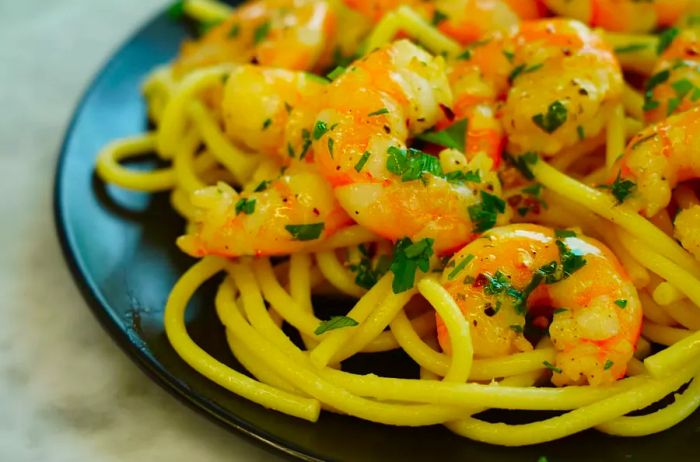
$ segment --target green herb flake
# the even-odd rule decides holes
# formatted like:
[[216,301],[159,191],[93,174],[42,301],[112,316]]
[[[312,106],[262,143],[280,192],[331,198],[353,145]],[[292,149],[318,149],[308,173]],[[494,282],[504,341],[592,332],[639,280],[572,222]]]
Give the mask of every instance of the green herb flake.
[[566,312],[569,311],[568,309],[564,308],[558,308],[553,311],[553,313],[554,315],[561,314]]
[[653,75],[647,82],[645,86],[645,96],[643,110],[646,112],[657,108],[660,103],[654,99],[653,91],[656,87],[665,82],[670,78],[670,71],[667,69]]
[[522,334],[524,333],[524,327],[521,325],[509,325],[510,329],[514,331],[515,333]]
[[250,199],[242,198],[235,204],[235,209],[236,215],[243,213],[247,215],[254,213],[256,203],[256,199]]
[[366,289],[371,289],[383,275],[387,273],[391,264],[391,258],[386,255],[381,255],[373,268],[372,263],[366,248],[362,244],[359,248],[363,256],[359,264],[350,265],[349,269],[357,274],[355,280],[357,285]]
[[476,183],[481,183],[481,176],[480,171],[476,170],[472,171],[463,171],[459,170],[450,172],[444,175],[444,177],[448,182],[455,183],[463,183],[467,182]]
[[643,43],[630,43],[632,44],[622,45],[614,48],[614,52],[617,54],[633,53],[647,49],[650,45]]
[[449,16],[439,10],[436,9],[433,15],[432,20],[432,25],[436,26],[445,21],[449,19]]
[[551,134],[564,124],[568,118],[568,111],[565,105],[561,102],[557,100],[550,104],[546,114],[538,114],[532,117],[533,122],[544,131]]
[[476,257],[472,254],[469,254],[461,260],[461,262],[457,265],[454,268],[448,275],[448,280],[452,280]]
[[488,230],[495,226],[497,222],[497,216],[505,212],[506,205],[505,201],[498,197],[482,190],[480,193],[481,197],[481,203],[473,205],[468,208],[468,212],[471,220],[475,225],[474,232],[480,233]]
[[168,7],[167,11],[167,15],[170,19],[175,20],[179,20],[183,18],[185,13],[185,9],[184,8],[185,4],[185,0],[179,0],[174,2]]
[[601,185],[600,188],[605,189],[610,189],[612,195],[616,198],[618,205],[621,204],[633,193],[637,186],[635,182],[621,178],[621,172],[619,172],[614,182],[610,185]]
[[328,127],[326,123],[322,121],[317,121],[313,129],[313,136],[314,140],[318,141],[319,140],[328,132]]
[[203,21],[197,24],[197,32],[198,36],[202,36],[208,33],[212,29],[221,24],[222,20],[206,20],[208,21]]
[[266,39],[270,31],[271,27],[271,22],[267,21],[257,26],[254,30],[253,37],[253,41],[255,45],[257,45]]
[[580,125],[578,126],[577,127],[577,134],[580,142],[581,141],[585,140],[585,133],[584,128]]
[[362,156],[359,160],[354,167],[355,169],[359,174],[367,162],[371,154],[369,151],[365,151]]
[[335,142],[333,138],[329,137],[327,143],[328,150],[331,157],[332,158],[334,158],[334,144]]
[[628,304],[628,300],[624,299],[619,299],[614,302],[618,307],[624,309],[626,308]]
[[401,177],[404,182],[419,180],[424,180],[423,175],[427,173],[436,176],[442,176],[442,170],[439,161],[436,157],[413,148],[402,149],[392,146],[387,150],[388,156],[386,166],[389,171]]
[[525,178],[529,180],[533,180],[534,176],[532,172],[529,167],[530,165],[534,165],[538,162],[539,158],[538,154],[534,152],[528,152],[516,157],[508,153],[504,153],[505,160],[509,163],[521,173]]
[[303,141],[302,150],[299,156],[299,160],[303,160],[307,154],[312,144],[311,135],[310,131],[307,129],[302,129],[302,139]]
[[330,331],[342,328],[353,327],[360,325],[357,321],[350,317],[346,316],[335,316],[330,319],[326,321],[322,321],[319,325],[314,332],[315,335],[321,335],[329,331]]
[[549,462],[547,457],[545,456],[540,456],[537,461],[538,462]]
[[369,117],[377,116],[382,115],[390,113],[388,109],[384,107],[377,110],[368,114],[368,118]]
[[269,118],[264,121],[262,126],[262,130],[266,130],[272,124],[272,120]]
[[258,184],[254,190],[254,192],[261,192],[266,190],[271,182],[272,181],[267,180],[263,180]]
[[555,235],[556,237],[561,239],[568,238],[573,238],[577,237],[577,233],[575,231],[564,229],[556,229],[555,231]]
[[461,119],[446,129],[439,131],[428,131],[418,136],[418,139],[444,147],[458,150],[461,152],[465,152],[466,146],[466,137],[468,125],[468,119]]
[[285,228],[291,235],[294,240],[303,241],[308,241],[318,239],[321,235],[324,229],[325,224],[322,222],[313,224],[293,225],[286,225]]
[[680,28],[672,27],[663,31],[659,36],[659,41],[657,47],[657,55],[660,55],[669,47],[680,32]]
[[424,273],[430,271],[430,258],[433,254],[433,246],[434,240],[430,238],[426,238],[413,244],[410,238],[403,238],[397,242],[394,248],[394,255],[390,266],[390,270],[394,276],[392,284],[392,289],[395,294],[401,293],[414,287],[416,271],[419,269]]
[[232,25],[227,34],[228,39],[229,38],[235,38],[239,36],[240,32],[240,24],[236,23]]
[[512,63],[515,55],[514,52],[507,50],[503,50],[502,53],[508,61]]
[[543,364],[545,367],[554,373],[558,373],[560,374],[562,373],[562,369],[558,368],[548,361],[544,361]]
[[336,79],[342,75],[346,70],[346,68],[342,66],[337,66],[337,67],[327,74],[326,77],[331,81]]
[[563,274],[562,275],[562,279],[566,279],[585,266],[588,263],[579,250],[573,250],[560,240],[556,240],[556,244],[559,249],[560,253],[561,265]]
[[608,359],[605,363],[604,366],[604,370],[606,370],[606,371],[612,368],[614,364],[614,362]]

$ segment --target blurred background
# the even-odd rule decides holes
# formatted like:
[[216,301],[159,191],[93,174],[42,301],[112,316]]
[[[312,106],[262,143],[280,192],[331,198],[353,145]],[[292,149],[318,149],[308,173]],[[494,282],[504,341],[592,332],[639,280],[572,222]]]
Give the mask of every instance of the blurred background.
[[170,2],[166,0],[0,0],[0,213],[0,446],[0,460],[9,462],[116,461],[193,461],[276,460],[280,458],[253,445],[249,440],[225,430],[181,404],[143,374],[117,347],[94,319],[73,282],[60,251],[53,222],[52,197],[54,171],[63,134],[84,88],[114,50],[142,23]]

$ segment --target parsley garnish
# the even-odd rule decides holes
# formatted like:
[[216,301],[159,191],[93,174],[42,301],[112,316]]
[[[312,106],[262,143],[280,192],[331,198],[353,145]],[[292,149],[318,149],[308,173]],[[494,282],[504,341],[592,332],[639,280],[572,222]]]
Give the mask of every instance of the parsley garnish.
[[659,85],[667,81],[670,77],[670,71],[667,69],[653,75],[647,82],[645,86],[645,99],[643,109],[645,111],[649,111],[658,107],[659,103],[653,96],[653,90]]
[[442,170],[437,158],[414,148],[402,149],[392,146],[387,151],[389,155],[387,161],[386,166],[389,171],[400,176],[404,182],[423,179],[423,173],[429,173],[435,176],[442,176]]
[[555,244],[559,247],[562,271],[561,279],[566,279],[587,264],[586,260],[579,251],[570,249],[562,240],[557,240]]
[[514,52],[506,50],[503,50],[502,53],[506,58],[508,61],[512,63],[515,55]]
[[563,313],[568,311],[568,309],[564,308],[558,308],[553,311],[553,313],[554,315]]
[[564,229],[556,229],[555,232],[555,236],[558,238],[572,238],[577,237],[577,233],[575,231]]
[[614,52],[618,54],[631,53],[643,50],[648,48],[648,44],[642,43],[631,43],[631,44],[619,46],[614,48]]
[[453,279],[476,257],[472,254],[470,254],[465,257],[462,260],[448,275],[448,280],[452,280]]
[[579,140],[581,141],[585,140],[585,133],[584,128],[580,125],[578,126],[577,127],[577,132]]
[[331,157],[332,159],[334,155],[334,139],[330,137],[329,136],[327,143],[328,150]]
[[207,33],[213,28],[219,25],[223,21],[219,20],[210,20],[206,21],[203,21],[197,24],[197,32],[199,36],[205,35]]
[[378,116],[379,115],[387,114],[389,113],[388,109],[384,107],[368,114],[368,117]]
[[566,107],[561,101],[555,101],[549,106],[546,114],[538,114],[532,117],[533,122],[544,131],[551,134],[564,124],[567,120],[568,116],[568,112]]
[[623,180],[621,177],[621,171],[619,171],[617,176],[614,182],[610,185],[601,185],[600,188],[605,189],[610,189],[612,194],[617,200],[617,204],[622,204],[633,192],[636,188],[636,183],[630,180]]
[[355,169],[358,173],[362,170],[369,158],[371,154],[369,151],[365,151],[362,156],[359,160],[354,167]]
[[397,242],[394,248],[394,254],[390,269],[394,276],[392,287],[393,292],[397,294],[413,288],[415,281],[415,274],[418,269],[424,272],[428,272],[430,268],[430,258],[433,254],[433,246],[434,240],[430,238],[426,238],[413,244],[410,238],[403,238]]
[[609,370],[614,364],[614,362],[608,359],[605,363],[604,366],[604,370]]
[[330,319],[326,321],[322,321],[319,325],[314,332],[315,335],[320,335],[325,333],[329,331],[341,328],[352,327],[359,325],[357,321],[350,317],[344,316],[335,316]]
[[323,136],[328,131],[328,127],[326,123],[322,121],[317,121],[314,127],[313,132],[313,136],[316,141],[320,140]]
[[236,215],[243,213],[247,215],[254,213],[256,203],[256,199],[250,199],[242,198],[235,204],[235,209]]
[[313,224],[293,225],[286,225],[285,228],[291,235],[294,240],[305,241],[314,240],[319,238],[324,229],[325,224],[322,222]]
[[240,32],[240,26],[237,22],[235,25],[234,23],[227,34],[227,38],[237,38]]
[[432,20],[432,25],[436,26],[448,19],[450,18],[444,13],[439,10],[436,9],[433,15]]
[[458,59],[470,60],[472,56],[472,51],[477,48],[484,46],[491,42],[492,39],[488,38],[489,39],[484,39],[473,42],[467,46],[464,52],[457,56]]
[[346,70],[346,68],[342,66],[338,66],[325,76],[330,80],[334,80],[344,73]]
[[657,54],[660,55],[667,49],[678,35],[680,31],[677,27],[672,27],[665,30],[661,33],[659,37],[659,41],[657,47]]
[[548,361],[544,361],[543,364],[546,368],[555,373],[562,373],[562,369],[559,368],[555,366]]
[[262,130],[266,130],[272,124],[272,120],[269,118],[264,121],[262,126]]
[[177,20],[181,19],[184,15],[184,0],[179,0],[174,2],[168,7],[167,12],[168,17],[173,20]]
[[255,28],[253,35],[253,41],[255,45],[256,45],[263,41],[268,35],[271,28],[271,24],[268,20]]
[[525,333],[524,332],[524,327],[521,325],[509,325],[510,329],[519,334]]
[[[308,152],[312,144],[311,135],[311,134],[308,129],[302,129],[302,138],[303,140],[302,151],[299,157],[300,160],[304,159]],[[292,154],[291,157],[294,157]],[[293,154],[293,150],[292,153]]]
[[539,158],[536,152],[528,152],[516,157],[511,155],[508,153],[504,153],[504,158],[526,178],[526,179],[533,180],[534,176],[532,172],[529,167],[529,165],[534,165],[538,162]]
[[505,212],[506,204],[502,199],[483,190],[480,192],[481,198],[481,203],[473,205],[468,208],[468,211],[470,218],[475,225],[474,232],[481,233],[495,226],[497,221],[497,215]]
[[468,119],[462,119],[445,129],[437,132],[433,131],[426,132],[418,136],[418,139],[445,147],[465,152],[466,144],[466,136],[468,124]]
[[534,72],[538,70],[543,67],[543,63],[540,63],[529,66],[525,64],[521,64],[515,67],[509,75],[508,79],[511,85],[518,76]]
[[623,309],[627,307],[628,301],[629,300],[623,299],[619,299],[614,302],[617,306],[618,306]]
[[447,181],[453,183],[464,182],[481,183],[481,176],[480,171],[476,170],[472,171],[453,171],[446,174],[444,176]]
[[386,255],[381,255],[378,260],[376,265],[373,269],[371,260],[364,246],[359,246],[363,256],[359,264],[353,265],[350,266],[350,270],[357,273],[355,280],[357,285],[366,289],[371,289],[384,274],[388,271],[391,264],[391,258]]
[[267,180],[263,180],[258,184],[254,190],[254,192],[260,192],[265,191],[271,182],[272,181]]

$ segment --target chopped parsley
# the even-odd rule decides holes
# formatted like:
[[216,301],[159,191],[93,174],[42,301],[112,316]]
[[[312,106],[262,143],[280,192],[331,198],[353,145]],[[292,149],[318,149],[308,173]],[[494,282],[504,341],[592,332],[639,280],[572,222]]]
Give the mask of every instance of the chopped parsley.
[[578,126],[577,127],[577,132],[579,140],[581,141],[585,140],[585,133],[584,128],[580,125]]
[[568,112],[566,107],[562,102],[557,100],[550,104],[546,114],[537,114],[531,118],[535,124],[544,131],[551,134],[564,124],[568,118]]
[[509,326],[511,330],[512,330],[516,333],[520,334],[524,333],[524,327],[521,325],[517,325],[517,324],[515,325],[511,325]]
[[332,159],[334,156],[334,144],[335,142],[333,138],[329,137],[327,143],[328,150],[331,157]]
[[243,213],[247,215],[254,213],[256,203],[256,199],[250,199],[242,198],[235,204],[235,209],[236,215]]
[[433,15],[432,20],[432,25],[436,26],[445,21],[449,19],[449,16],[439,10],[436,9]]
[[377,110],[368,114],[368,117],[370,117],[387,114],[389,113],[389,110],[388,109],[384,107]]
[[415,274],[418,269],[424,272],[428,272],[430,268],[430,258],[433,254],[433,246],[434,240],[430,238],[426,238],[414,243],[408,238],[403,238],[397,242],[394,248],[394,255],[390,267],[390,271],[395,275],[392,284],[392,289],[395,294],[401,293],[412,288],[415,282]]
[[505,212],[506,205],[505,201],[498,197],[482,190],[480,193],[481,197],[481,203],[473,205],[468,208],[468,212],[471,220],[475,225],[474,232],[481,233],[495,226],[497,222],[497,217],[499,213],[502,214]]
[[512,63],[515,55],[514,52],[507,50],[503,50],[502,53],[508,61]]
[[558,246],[560,253],[562,273],[562,279],[565,279],[569,277],[584,266],[586,265],[587,261],[579,251],[570,249],[562,240],[557,240],[556,245]]
[[197,24],[197,34],[200,36],[204,35],[210,31],[210,30],[219,25],[223,21],[219,20],[206,20],[208,21],[203,21]]
[[[302,129],[302,139],[303,141],[302,150],[299,156],[300,160],[304,159],[308,152],[312,144],[311,135],[311,134],[308,129]],[[294,157],[293,155],[290,157]]]
[[271,182],[272,181],[267,180],[263,180],[258,184],[254,190],[254,192],[260,192],[265,191]]
[[499,270],[492,276],[487,274],[483,274],[488,281],[484,288],[484,292],[488,295],[495,295],[503,293],[511,287],[510,280],[504,273]]
[[382,276],[388,272],[391,264],[391,258],[386,255],[381,255],[373,268],[372,262],[368,255],[367,250],[364,246],[360,246],[360,250],[363,255],[360,262],[349,267],[351,271],[357,273],[355,280],[357,285],[366,289],[371,289],[378,281]]
[[656,52],[660,55],[669,47],[680,32],[679,28],[672,27],[665,30],[660,34]]
[[543,364],[546,368],[555,373],[562,373],[562,369],[559,368],[555,366],[548,361],[544,361]]
[[271,28],[271,22],[267,21],[257,26],[254,30],[253,37],[253,41],[255,45],[257,45],[267,38]]
[[653,91],[656,87],[665,82],[670,78],[670,71],[667,69],[653,75],[647,82],[645,86],[645,97],[643,109],[645,111],[649,111],[657,108],[660,103],[654,99]]
[[240,26],[238,23],[234,23],[227,34],[228,39],[229,38],[237,38],[240,32]]
[[564,308],[558,308],[553,311],[553,313],[554,315],[561,314],[568,311],[568,309]]
[[555,236],[560,239],[565,238],[573,238],[577,237],[577,233],[574,231],[566,229],[556,229],[555,232]]
[[457,56],[458,59],[467,60],[471,60],[473,50],[480,47],[484,46],[491,42],[492,39],[484,39],[473,42],[467,46],[463,53]]
[[322,321],[319,325],[314,332],[315,335],[320,335],[332,330],[349,327],[354,327],[360,325],[357,321],[350,317],[346,316],[335,316],[330,319],[326,321]]
[[[522,192],[529,197],[524,199],[519,196],[513,196],[509,201],[513,206],[521,203],[524,204],[517,209],[519,215],[525,217],[528,213],[532,212],[536,214],[540,212],[540,208],[548,209],[548,204],[541,196],[543,186],[539,183],[535,183],[522,189]],[[512,201],[518,201],[514,204]]]
[[313,129],[313,136],[314,140],[318,141],[319,140],[328,132],[328,127],[326,123],[322,121],[317,121]]
[[621,178],[621,170],[612,184],[613,185],[601,185],[600,188],[605,189],[610,189],[611,193],[616,199],[618,204],[622,204],[633,192],[637,186],[635,182]]
[[472,171],[463,171],[459,170],[450,172],[444,175],[445,179],[449,182],[454,183],[466,182],[477,183],[481,183],[481,176],[480,171],[476,170]]
[[681,79],[672,83],[671,86],[676,94],[676,97],[672,98],[668,101],[667,115],[671,115],[680,105],[683,99],[692,92],[690,96],[691,101],[696,102],[700,97],[700,88],[697,88],[692,82],[687,79]]
[[633,43],[626,45],[622,45],[614,48],[614,52],[618,54],[631,53],[638,52],[636,51],[641,51],[648,48],[648,44],[642,43]]
[[354,166],[355,170],[359,173],[363,168],[368,160],[371,154],[369,151],[365,151],[362,156],[359,160]]
[[466,137],[468,125],[468,119],[461,119],[442,131],[428,131],[418,136],[418,139],[441,146],[465,152],[466,146]]
[[540,63],[529,66],[523,63],[515,67],[508,77],[509,82],[512,84],[516,78],[522,75],[534,72],[542,68],[544,63]]
[[306,241],[318,239],[322,233],[325,225],[322,221],[321,223],[298,225],[286,225],[285,228],[291,235],[294,240],[302,241]]
[[627,307],[628,303],[628,300],[624,299],[619,299],[614,302],[618,307],[619,307],[623,309]]
[[608,359],[605,363],[604,366],[604,370],[609,370],[614,364],[614,362]]
[[272,124],[272,120],[269,118],[264,121],[262,126],[262,130],[266,130]]
[[334,80],[344,73],[346,70],[346,68],[342,66],[337,66],[337,67],[327,74],[326,77],[330,80]]
[[420,179],[423,180],[423,174],[428,173],[437,176],[442,176],[442,170],[439,161],[436,157],[413,148],[401,149],[393,146],[388,149],[388,156],[386,166],[391,173],[401,176],[402,181],[406,182]]
[[534,152],[528,152],[516,157],[508,153],[504,153],[504,159],[508,162],[522,174],[525,178],[529,180],[533,180],[534,176],[532,172],[529,167],[529,165],[534,165],[539,161],[539,156]]
[[167,12],[168,17],[173,20],[177,20],[182,19],[185,13],[184,8],[184,0],[179,0],[174,2],[168,7]]
[[460,263],[456,265],[448,275],[448,280],[452,280],[476,257],[472,254],[470,254],[465,257],[464,257]]

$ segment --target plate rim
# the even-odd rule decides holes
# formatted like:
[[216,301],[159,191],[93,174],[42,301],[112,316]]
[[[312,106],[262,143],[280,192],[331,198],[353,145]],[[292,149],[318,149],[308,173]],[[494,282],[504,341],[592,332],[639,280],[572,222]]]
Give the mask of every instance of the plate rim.
[[118,320],[110,315],[109,303],[101,297],[84,264],[77,254],[75,238],[72,234],[64,212],[62,188],[66,178],[64,174],[66,159],[70,156],[69,145],[86,104],[97,88],[109,67],[122,52],[136,41],[139,36],[167,16],[167,7],[158,11],[136,27],[106,55],[81,91],[80,96],[74,105],[67,125],[64,129],[54,167],[51,206],[55,231],[64,261],[69,269],[72,278],[88,308],[104,330],[133,363],[150,379],[187,407],[227,430],[233,430],[255,445],[272,453],[292,459],[315,462],[327,460],[303,449],[290,441],[279,438],[260,429],[234,414],[225,411],[214,402],[192,393],[171,374],[158,365],[151,356],[142,353],[120,326]]

